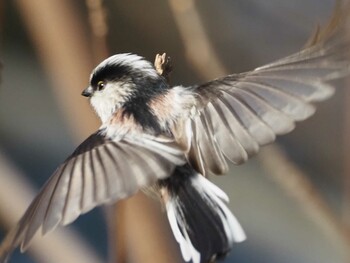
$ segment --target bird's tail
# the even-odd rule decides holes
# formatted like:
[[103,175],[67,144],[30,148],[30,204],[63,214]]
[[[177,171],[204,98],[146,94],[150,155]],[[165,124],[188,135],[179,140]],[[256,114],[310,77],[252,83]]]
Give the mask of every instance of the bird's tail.
[[187,261],[192,260],[193,263],[207,263],[224,256],[230,251],[234,243],[244,241],[246,237],[244,231],[235,217],[226,206],[229,201],[227,196],[223,191],[208,180],[186,165],[187,166],[177,167],[171,177],[161,181],[160,184],[162,197],[165,202],[169,222],[176,240],[179,244],[183,258]]

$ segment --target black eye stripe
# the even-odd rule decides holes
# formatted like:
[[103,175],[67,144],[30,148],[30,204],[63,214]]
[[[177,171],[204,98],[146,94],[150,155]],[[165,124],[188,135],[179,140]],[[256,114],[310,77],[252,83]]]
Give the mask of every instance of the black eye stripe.
[[118,65],[112,64],[114,65],[108,64],[106,66],[99,68],[94,72],[90,82],[91,86],[97,89],[97,86],[100,81],[107,82],[111,81],[115,81],[130,74],[132,72],[132,68],[129,66],[117,64]]

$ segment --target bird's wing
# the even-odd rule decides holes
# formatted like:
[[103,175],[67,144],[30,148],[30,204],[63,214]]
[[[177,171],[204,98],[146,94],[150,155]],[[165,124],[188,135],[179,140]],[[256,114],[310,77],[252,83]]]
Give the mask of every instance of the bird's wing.
[[[15,247],[21,244],[21,249],[25,250],[36,232],[41,226],[44,234],[60,224],[65,225],[72,222],[80,215],[101,204],[113,202],[132,195],[142,188],[152,185],[157,180],[169,176],[176,165],[181,165],[185,162],[183,153],[171,139],[141,134],[134,136],[125,135],[121,140],[117,141],[106,139],[102,132],[97,132],[84,141],[63,164],[59,166],[34,200],[19,223],[15,231],[11,233],[11,237],[7,241],[7,254]],[[0,254],[0,259],[5,256]]]
[[[211,81],[202,85],[186,88],[193,92],[196,101],[189,113],[178,119],[174,128],[175,139],[188,150],[188,157],[193,166],[202,173],[225,174],[227,170],[226,158],[239,165],[258,152],[260,146],[273,142],[276,136],[290,132],[294,127],[296,121],[302,121],[309,117],[316,111],[312,103],[324,100],[330,97],[335,90],[327,81],[345,76],[349,73],[350,61],[350,48],[349,23],[344,19],[337,19],[338,23],[334,23],[333,17],[333,30],[329,30],[322,35],[319,31],[313,38],[308,47],[297,53],[246,73],[231,75]],[[350,12],[347,7],[346,12]]]

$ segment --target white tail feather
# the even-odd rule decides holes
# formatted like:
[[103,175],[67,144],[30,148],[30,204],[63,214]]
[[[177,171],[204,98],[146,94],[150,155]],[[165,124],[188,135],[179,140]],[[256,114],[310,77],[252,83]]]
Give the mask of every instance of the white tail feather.
[[[192,260],[193,263],[201,263],[227,254],[232,247],[234,243],[244,241],[246,236],[239,222],[227,207],[229,200],[227,196],[223,191],[208,180],[199,174],[194,173],[184,182],[178,187],[177,193],[168,191],[168,199],[166,203],[167,214],[169,222],[176,240],[179,244],[183,258],[186,262]],[[213,251],[206,251],[208,247]]]

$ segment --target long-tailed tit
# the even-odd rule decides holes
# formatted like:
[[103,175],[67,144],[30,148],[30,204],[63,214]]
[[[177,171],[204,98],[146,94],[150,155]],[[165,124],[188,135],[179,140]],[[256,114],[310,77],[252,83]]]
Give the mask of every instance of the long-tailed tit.
[[220,175],[228,172],[227,159],[235,164],[242,164],[259,151],[260,146],[273,142],[276,136],[292,131],[296,121],[305,120],[315,112],[315,108],[311,103],[325,100],[333,94],[333,87],[326,82],[349,74],[349,61],[350,42],[346,22],[334,30],[314,39],[315,43],[298,53],[248,72],[226,76],[200,85],[171,87],[149,62],[139,56],[131,54],[120,54],[109,57],[96,67],[91,74],[89,87],[82,94],[90,99],[91,104],[102,122],[100,129],[88,138],[59,166],[34,200],[16,227],[8,235],[0,247],[0,262],[5,262],[11,252],[20,245],[22,251],[26,250],[35,233],[41,227],[44,234],[58,226],[69,224],[79,216],[102,204],[112,203],[132,195],[141,189],[153,187],[158,191],[165,205],[168,217],[175,239],[179,243],[184,260],[200,263],[223,257],[230,251],[234,243],[243,241],[246,237],[242,227],[227,207],[228,199],[225,193],[207,179],[210,174]]

